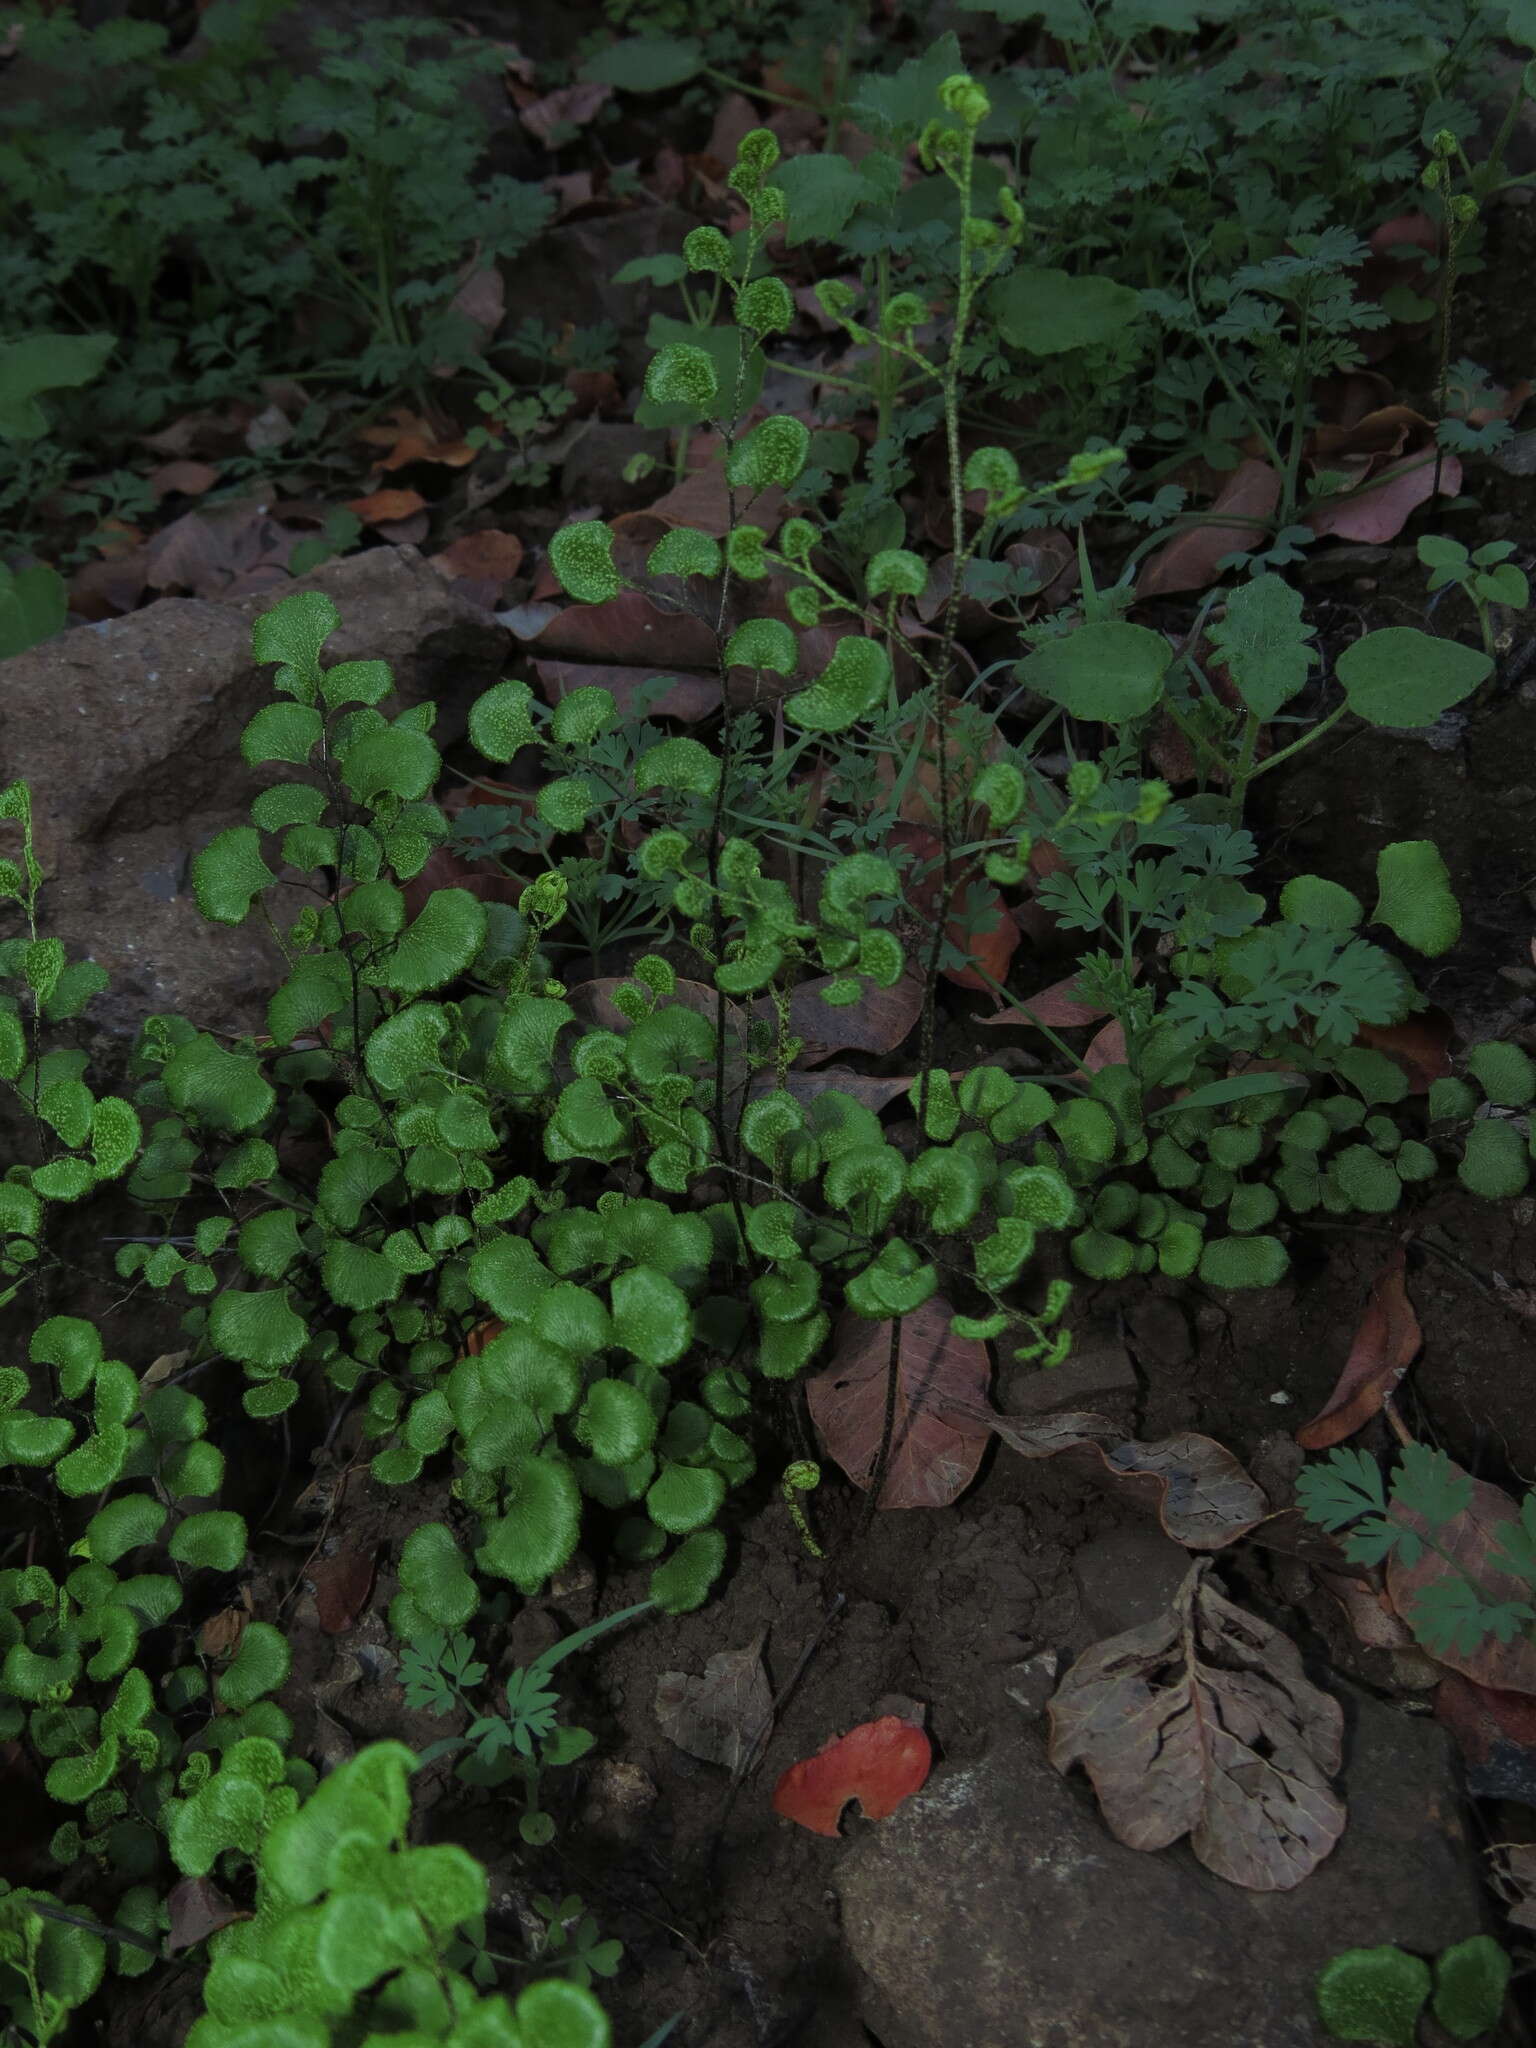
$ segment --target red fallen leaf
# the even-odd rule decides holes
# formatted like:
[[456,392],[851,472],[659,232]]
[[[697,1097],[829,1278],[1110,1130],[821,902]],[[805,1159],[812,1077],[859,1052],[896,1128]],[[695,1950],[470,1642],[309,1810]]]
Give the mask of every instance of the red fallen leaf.
[[367,524],[373,526],[406,520],[425,509],[427,501],[413,489],[386,488],[347,502],[347,508]]
[[1433,1702],[1435,1717],[1450,1730],[1468,1767],[1468,1790],[1474,1797],[1509,1799],[1536,1806],[1536,1702],[1530,1695],[1483,1686],[1458,1673],[1448,1673],[1436,1689]]
[[1216,579],[1218,562],[1226,555],[1251,547],[1279,503],[1282,479],[1270,464],[1254,458],[1243,458],[1206,511],[1212,520],[1225,513],[1233,515],[1231,523],[1198,525],[1176,535],[1149,557],[1137,582],[1137,596],[1142,598],[1205,588]]
[[344,1550],[318,1561],[310,1571],[320,1625],[327,1634],[341,1634],[352,1628],[367,1604],[375,1579],[376,1553]]
[[[975,1020],[980,1024],[992,1027],[1007,1024],[1027,1025],[1042,1023],[1054,1029],[1075,1028],[1097,1022],[1108,1014],[1103,1008],[1081,1002],[1076,997],[1077,980],[1075,975],[1054,983],[1030,996],[1021,1004]],[[1138,960],[1133,963],[1133,972],[1139,974],[1142,963]]]
[[[787,1074],[784,1081],[785,1091],[803,1104],[808,1104],[817,1096],[830,1090],[845,1093],[877,1113],[910,1090],[916,1079],[916,1075],[880,1076],[863,1074],[837,1066],[815,1073],[807,1073],[797,1069]],[[964,1074],[964,1070],[952,1074],[951,1079],[958,1083]]]
[[[1380,470],[1351,492],[1331,500],[1309,513],[1305,522],[1320,536],[1331,536],[1349,541],[1378,544],[1394,539],[1414,511],[1435,494],[1436,452],[1432,445],[1412,453]],[[1440,460],[1440,495],[1453,496],[1461,490],[1462,470],[1458,458],[1446,452]]]
[[1422,1332],[1405,1287],[1406,1254],[1399,1246],[1373,1281],[1369,1302],[1335,1389],[1319,1414],[1295,1432],[1295,1440],[1304,1450],[1326,1450],[1346,1440],[1377,1414],[1417,1354],[1422,1341]]
[[867,1819],[882,1820],[922,1787],[931,1769],[932,1747],[924,1730],[893,1715],[861,1725],[829,1741],[817,1755],[790,1766],[779,1779],[773,1795],[773,1811],[822,1836],[838,1837],[843,1810],[856,1799]]
[[626,667],[646,666],[649,674],[680,668],[714,672],[717,656],[715,637],[708,623],[691,615],[665,611],[639,592],[626,590],[608,601],[594,605],[570,604],[558,612],[529,644],[536,656],[590,663],[604,660]]
[[1444,1011],[1432,1006],[1399,1024],[1382,1026],[1361,1025],[1355,1042],[1387,1054],[1405,1072],[1413,1094],[1425,1094],[1432,1083],[1451,1074],[1449,1047],[1455,1028],[1452,1018]]
[[478,451],[462,441],[443,441],[426,419],[404,408],[395,408],[391,415],[395,425],[379,424],[360,429],[356,437],[371,446],[389,451],[377,461],[383,471],[392,471],[417,460],[452,467],[463,467],[474,462]]
[[148,485],[157,500],[174,493],[190,496],[202,495],[219,481],[220,471],[212,465],[184,458],[164,463],[151,472],[147,480]]
[[[993,983],[1002,984],[1023,935],[1000,893],[964,863],[952,863],[949,911],[945,926],[945,939],[976,965],[942,970],[945,978],[957,987],[989,993]],[[941,844],[939,837],[922,826],[903,821],[892,827],[891,842],[911,848],[919,863],[936,863]],[[936,864],[920,881],[906,876],[906,893],[914,908],[931,918],[937,905],[941,878]],[[987,930],[969,929],[977,909],[990,922]]]
[[[1508,1494],[1491,1482],[1473,1479],[1452,1462],[1450,1468],[1453,1479],[1471,1484],[1471,1503],[1463,1513],[1433,1529],[1417,1514],[1396,1504],[1392,1516],[1436,1544],[1436,1551],[1425,1547],[1418,1561],[1410,1568],[1395,1553],[1387,1564],[1387,1589],[1396,1609],[1412,1627],[1415,1601],[1427,1589],[1448,1579],[1467,1578],[1487,1605],[1529,1601],[1530,1584],[1491,1562],[1505,1525],[1519,1523],[1519,1510]],[[1451,1649],[1429,1651],[1436,1661],[1481,1685],[1497,1690],[1536,1695],[1536,1638],[1524,1632],[1506,1645],[1489,1636],[1470,1654]]]
[[428,558],[431,566],[445,577],[489,581],[499,585],[508,582],[517,575],[524,553],[523,544],[516,535],[492,529],[485,529],[461,536],[442,551]]
[[[965,1411],[985,1410],[991,1361],[985,1344],[956,1336],[948,1327],[954,1309],[941,1297],[934,1297],[900,1322],[897,1358],[897,1398],[889,1461],[878,1506],[887,1509],[948,1506],[972,1482],[985,1451],[991,1427]],[[824,1448],[856,1486],[869,1489],[883,1434],[891,1344],[891,1321],[869,1321],[849,1315],[838,1326],[832,1363],[806,1384],[810,1414]]]
[[613,372],[606,370],[570,369],[565,372],[563,379],[565,389],[571,393],[574,401],[572,412],[574,417],[584,417],[611,412],[617,408],[622,395],[618,381]]
[[1112,1065],[1125,1065],[1127,1057],[1127,1048],[1123,1024],[1113,1021],[1104,1026],[1090,1042],[1083,1054],[1080,1071],[1084,1078]]
[[228,1899],[210,1878],[184,1878],[171,1889],[166,1901],[169,1919],[165,1952],[172,1956],[199,1945],[224,1926],[253,1917]]
[[[578,688],[593,685],[609,689],[622,714],[629,715],[640,687],[656,678],[655,668],[537,659],[530,663],[545,698],[553,705]],[[668,688],[653,704],[653,713],[691,724],[706,718],[719,708],[722,693],[718,679],[701,675],[664,676]]]
[[[616,536],[623,537],[633,532],[644,539],[647,549],[665,530],[684,525],[722,540],[731,528],[730,490],[725,477],[723,461],[707,451],[705,459],[696,464],[688,475],[652,503],[633,512],[622,513],[610,522]],[[785,493],[775,485],[752,497],[750,520],[772,535],[784,518]]]

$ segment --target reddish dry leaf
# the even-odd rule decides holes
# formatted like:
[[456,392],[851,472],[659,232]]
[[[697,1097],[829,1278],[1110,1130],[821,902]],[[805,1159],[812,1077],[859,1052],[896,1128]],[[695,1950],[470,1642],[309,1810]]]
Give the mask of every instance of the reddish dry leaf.
[[838,1837],[843,1810],[856,1799],[868,1820],[884,1819],[924,1785],[931,1767],[932,1749],[924,1730],[892,1715],[858,1726],[844,1736],[831,1739],[816,1756],[794,1764],[780,1777],[773,1796],[773,1811],[824,1837]]
[[461,440],[443,441],[427,419],[404,408],[396,408],[391,415],[394,425],[380,424],[360,429],[357,438],[374,447],[389,451],[377,460],[379,469],[393,471],[417,460],[452,467],[465,467],[473,462],[478,451]]
[[660,608],[637,591],[627,591],[598,605],[570,604],[558,612],[531,644],[538,656],[586,663],[611,662],[624,667],[644,667],[648,674],[679,669],[714,671],[717,647],[712,629],[704,620]]
[[512,580],[517,574],[523,558],[523,544],[516,535],[491,528],[460,536],[445,549],[428,558],[431,566],[447,578],[492,582],[499,586]]
[[1355,1042],[1384,1053],[1404,1071],[1413,1094],[1425,1094],[1433,1082],[1451,1074],[1449,1047],[1456,1026],[1447,1012],[1432,1006],[1401,1023],[1392,1025],[1361,1025]]
[[341,1634],[352,1628],[366,1607],[374,1583],[377,1553],[342,1549],[330,1557],[317,1561],[310,1571],[320,1628],[327,1634]]
[[563,384],[574,400],[570,416],[583,418],[618,410],[622,397],[621,387],[614,373],[609,370],[569,369],[564,373]]
[[436,890],[447,888],[463,889],[483,902],[500,902],[516,907],[527,884],[523,878],[504,872],[492,862],[472,860],[445,847],[434,848],[421,869],[402,888],[407,917],[415,918]]
[[[612,694],[622,714],[629,715],[640,687],[656,678],[656,669],[626,666],[535,659],[531,665],[545,699],[553,705],[575,689],[590,686],[604,687]],[[653,713],[691,724],[710,716],[720,707],[721,691],[718,678],[700,675],[665,676],[668,688],[653,704]]]
[[1343,1831],[1346,1810],[1328,1782],[1341,1766],[1343,1714],[1336,1700],[1309,1683],[1294,1643],[1269,1624],[1227,1600],[1208,1577],[1209,1563],[1196,1563],[1164,1616],[1095,1645],[1071,1666],[1050,1704],[1050,1760],[1063,1774],[1080,1761],[1093,1783],[1106,1824],[1117,1840],[1138,1851],[1158,1850],[1187,1835],[1197,1859],[1225,1880],[1256,1891],[1288,1890],[1303,1880],[1331,1851]]
[[1209,518],[1232,514],[1231,523],[1201,524],[1175,536],[1147,559],[1136,585],[1139,598],[1203,589],[1216,579],[1218,562],[1228,554],[1253,547],[1280,500],[1281,479],[1271,465],[1254,458],[1243,458],[1206,511]]
[[[942,970],[945,979],[957,987],[990,993],[993,982],[1001,986],[1023,935],[999,891],[981,877],[976,869],[951,863],[949,911],[944,934],[946,941],[976,965]],[[942,844],[938,836],[921,825],[903,821],[892,827],[890,842],[911,849],[915,860],[903,879],[908,900],[924,917],[934,916],[943,880],[937,863]],[[988,929],[968,929],[977,910]],[[928,867],[920,877],[913,870]]]
[[1449,1672],[1441,1680],[1434,1695],[1434,1715],[1453,1734],[1468,1769],[1467,1788],[1472,1797],[1511,1800],[1536,1807],[1536,1701],[1527,1693],[1499,1690],[1478,1684],[1459,1673]]
[[188,459],[169,461],[153,470],[146,481],[157,501],[172,493],[190,496],[201,496],[219,481],[220,471],[209,464]]
[[[1452,1462],[1450,1469],[1455,1480],[1467,1480],[1473,1491],[1466,1512],[1432,1529],[1422,1517],[1398,1504],[1392,1517],[1438,1545],[1438,1551],[1425,1547],[1416,1565],[1406,1566],[1395,1553],[1387,1565],[1387,1590],[1400,1615],[1412,1626],[1415,1600],[1429,1587],[1460,1578],[1468,1579],[1488,1606],[1530,1601],[1529,1583],[1492,1563],[1492,1553],[1501,1544],[1503,1527],[1519,1522],[1519,1510],[1509,1495],[1491,1482],[1473,1479]],[[1536,1637],[1523,1632],[1507,1645],[1490,1636],[1469,1654],[1456,1650],[1431,1650],[1435,1660],[1484,1687],[1536,1695]]]
[[[817,1096],[830,1090],[846,1093],[866,1107],[878,1113],[909,1090],[917,1077],[912,1075],[890,1076],[867,1075],[834,1066],[813,1074],[795,1070],[785,1075],[785,1090],[802,1104],[809,1104]],[[952,1077],[957,1083],[964,1075],[956,1072]]]
[[402,488],[386,488],[347,502],[347,508],[366,524],[375,527],[407,520],[425,509],[427,501],[416,491]]
[[166,1954],[173,1956],[199,1945],[223,1927],[251,1917],[250,1913],[236,1906],[209,1877],[183,1878],[172,1888],[166,1899],[169,1921],[166,1943]]
[[[821,994],[838,977],[818,975],[799,984],[792,993],[790,1003],[790,1030],[805,1041],[798,1065],[815,1066],[839,1051],[854,1050],[882,1056],[900,1048],[922,1015],[924,982],[920,976],[907,974],[888,990],[867,982],[854,1005],[827,1005]],[[753,1014],[773,1023],[777,1017],[771,1000],[763,999],[753,1005]]]
[[1295,1432],[1296,1442],[1304,1449],[1317,1452],[1346,1441],[1380,1410],[1421,1348],[1422,1332],[1406,1290],[1406,1253],[1399,1246],[1373,1281],[1369,1301],[1345,1364],[1330,1399],[1316,1417]]
[[1117,1021],[1112,1021],[1104,1026],[1092,1039],[1082,1055],[1080,1078],[1085,1079],[1109,1066],[1126,1064],[1127,1048],[1124,1027]]
[[[986,1344],[958,1337],[948,1328],[954,1310],[937,1295],[899,1322],[897,1397],[889,1461],[878,1507],[888,1509],[948,1506],[972,1482],[987,1445],[991,1426],[974,1418],[985,1411],[990,1362]],[[866,1491],[871,1484],[883,1434],[891,1353],[891,1321],[873,1322],[849,1315],[837,1327],[832,1363],[807,1383],[807,1403],[822,1446],[855,1485]]]
[[[1348,541],[1380,544],[1395,538],[1414,511],[1435,494],[1436,452],[1432,445],[1418,450],[1380,469],[1348,494],[1332,499],[1307,515],[1305,522],[1320,536],[1330,536]],[[1444,453],[1440,461],[1439,494],[1453,497],[1461,490],[1462,468],[1456,456]]]
[[1020,1004],[977,1019],[977,1023],[990,1027],[1009,1025],[1032,1026],[1041,1023],[1053,1029],[1069,1029],[1094,1023],[1107,1015],[1103,1008],[1081,1002],[1076,997],[1077,980],[1074,974],[1035,993]]
[[[713,437],[706,447],[705,459],[697,462],[688,475],[652,503],[635,512],[621,514],[610,523],[618,536],[644,530],[649,545],[665,530],[684,525],[722,540],[731,528],[731,493],[725,478],[722,453]],[[750,515],[752,523],[774,533],[785,514],[784,491],[774,486],[754,496]],[[661,522],[653,532],[644,522]]]

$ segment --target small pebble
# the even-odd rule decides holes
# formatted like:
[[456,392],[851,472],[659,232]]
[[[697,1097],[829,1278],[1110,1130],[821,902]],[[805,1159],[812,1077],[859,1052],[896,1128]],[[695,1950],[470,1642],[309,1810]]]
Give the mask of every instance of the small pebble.
[[1272,1405],[1283,1406],[1291,1405],[1294,1397],[1290,1393],[1283,1391],[1274,1391],[1269,1398]]

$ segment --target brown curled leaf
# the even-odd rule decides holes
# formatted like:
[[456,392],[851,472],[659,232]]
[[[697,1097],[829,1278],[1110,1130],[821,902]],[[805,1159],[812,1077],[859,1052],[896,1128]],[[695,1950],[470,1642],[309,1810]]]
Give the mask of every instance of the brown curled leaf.
[[1010,1448],[1031,1460],[1065,1455],[1111,1482],[1156,1514],[1170,1539],[1192,1550],[1217,1550],[1245,1535],[1268,1517],[1270,1509],[1264,1492],[1230,1451],[1209,1437],[1187,1432],[1148,1443],[1126,1438],[1122,1429],[1101,1414],[1065,1411],[1030,1421],[982,1408],[963,1410],[950,1400],[944,1414],[982,1416]]
[[1422,1332],[1406,1290],[1406,1253],[1399,1246],[1373,1281],[1369,1300],[1335,1389],[1321,1412],[1296,1432],[1296,1442],[1305,1450],[1325,1450],[1346,1440],[1380,1410],[1421,1348]]

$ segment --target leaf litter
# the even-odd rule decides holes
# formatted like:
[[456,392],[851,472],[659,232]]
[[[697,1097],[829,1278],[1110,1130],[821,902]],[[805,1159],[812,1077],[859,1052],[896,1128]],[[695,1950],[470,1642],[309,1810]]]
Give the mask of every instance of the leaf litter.
[[1169,1609],[1154,1621],[1099,1642],[1071,1665],[1050,1704],[1050,1758],[1063,1774],[1081,1762],[1093,1784],[1105,1822],[1115,1838],[1134,1850],[1157,1851],[1186,1836],[1198,1860],[1216,1875],[1252,1891],[1289,1890],[1308,1876],[1335,1846],[1345,1826],[1345,1807],[1329,1782],[1341,1767],[1343,1716],[1337,1701],[1307,1680],[1297,1648],[1284,1634],[1225,1598],[1202,1560],[1192,1568]]

